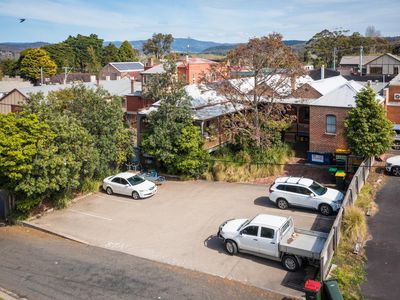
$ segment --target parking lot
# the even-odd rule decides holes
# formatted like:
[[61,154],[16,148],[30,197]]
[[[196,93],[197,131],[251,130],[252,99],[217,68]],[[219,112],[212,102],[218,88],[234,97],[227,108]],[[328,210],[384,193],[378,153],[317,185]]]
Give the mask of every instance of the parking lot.
[[238,184],[200,181],[177,182],[170,181],[159,187],[158,193],[149,199],[135,200],[128,197],[98,193],[80,200],[66,209],[50,213],[41,218],[31,221],[32,225],[93,245],[123,252],[156,261],[199,271],[243,282],[260,288],[277,291],[284,294],[298,296],[302,294],[297,288],[301,285],[306,272],[288,273],[281,267],[280,263],[247,255],[230,256],[225,253],[223,243],[215,237],[219,224],[228,219],[246,217],[250,218],[259,213],[266,213],[284,216],[292,216],[296,227],[328,232],[335,217],[323,217],[312,211],[298,209],[278,210],[267,198],[268,187],[264,185]]

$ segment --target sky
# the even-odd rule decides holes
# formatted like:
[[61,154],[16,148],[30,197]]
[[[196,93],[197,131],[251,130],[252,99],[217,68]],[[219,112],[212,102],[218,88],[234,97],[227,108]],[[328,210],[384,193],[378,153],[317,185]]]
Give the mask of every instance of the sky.
[[[64,41],[69,35],[74,36],[78,34],[88,35],[92,33],[107,41],[148,39],[154,33],[170,33],[175,37],[190,37],[194,39],[228,43],[245,42],[250,38],[262,36],[272,32],[280,32],[285,39],[309,40],[315,33],[324,30],[346,29],[364,34],[367,26],[372,25],[385,36],[400,36],[400,0],[247,0],[99,0],[95,1],[83,0],[0,0],[0,42],[30,42],[41,41],[53,43]],[[25,22],[19,24],[19,18],[26,18]]]

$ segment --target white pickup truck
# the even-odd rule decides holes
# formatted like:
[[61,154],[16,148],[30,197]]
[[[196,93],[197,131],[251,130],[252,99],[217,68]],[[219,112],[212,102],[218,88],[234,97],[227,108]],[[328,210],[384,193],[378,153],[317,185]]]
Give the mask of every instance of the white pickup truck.
[[264,214],[260,214],[251,219],[235,219],[229,220],[220,225],[218,233],[218,237],[224,241],[226,250],[231,255],[242,252],[282,262],[283,267],[287,270],[293,272],[297,270],[306,262],[315,265],[319,264],[321,252],[323,248],[328,235],[327,233],[312,231],[298,229],[294,227],[292,218]]

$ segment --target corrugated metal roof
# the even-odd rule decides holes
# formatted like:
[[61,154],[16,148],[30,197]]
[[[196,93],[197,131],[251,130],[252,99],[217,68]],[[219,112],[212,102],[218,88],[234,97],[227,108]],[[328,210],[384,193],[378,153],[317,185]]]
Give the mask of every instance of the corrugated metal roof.
[[[140,73],[145,75],[148,74],[161,74],[165,72],[164,67],[163,69],[163,64],[159,64],[155,66]],[[178,62],[176,63],[177,67],[183,64],[182,62]]]
[[[354,81],[349,81],[334,90],[319,98],[314,101],[309,105],[316,106],[338,107],[347,108],[351,108],[356,106],[355,97],[359,91],[365,87]],[[383,98],[377,94],[376,99],[379,103],[383,102]]]
[[121,72],[138,71],[143,71],[144,69],[144,65],[140,62],[110,62],[109,64],[119,71]]
[[314,81],[309,83],[310,85],[322,95],[324,95],[344,84],[348,81],[344,78],[345,77],[338,75],[340,76],[336,76],[319,80]]
[[[360,59],[360,57],[358,56],[344,56],[341,58],[340,65],[359,65]],[[363,56],[363,63],[364,65],[367,64],[373,60],[374,60],[380,56],[381,55],[373,55],[371,56]]]
[[[123,78],[119,80],[101,80],[99,83],[100,87],[104,88],[107,91],[114,96],[123,96],[131,92],[131,80],[128,78]],[[62,84],[58,85],[47,85],[27,87],[21,88],[17,88],[18,91],[26,97],[29,98],[29,94],[33,94],[41,92],[47,97],[48,93],[54,91],[62,90],[68,88],[70,88],[77,84]],[[88,88],[95,89],[98,87],[96,83],[92,82],[83,83],[81,84]],[[141,89],[141,84],[136,82],[135,83],[135,88]]]
[[1,80],[0,83],[0,93],[7,93],[16,88],[20,88],[33,86],[29,81],[17,80]]

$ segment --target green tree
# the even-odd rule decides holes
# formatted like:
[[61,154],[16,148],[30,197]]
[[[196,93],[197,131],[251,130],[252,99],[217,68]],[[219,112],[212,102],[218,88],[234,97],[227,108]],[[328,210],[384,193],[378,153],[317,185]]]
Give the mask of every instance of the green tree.
[[[16,206],[17,212],[26,213],[43,199],[39,196],[54,188],[54,182],[59,180],[59,174],[63,172],[63,161],[61,157],[57,160],[53,155],[57,150],[53,143],[55,136],[48,125],[44,122],[40,121],[37,115],[22,112],[18,114],[11,113],[7,114],[0,114],[0,187],[9,191],[12,195],[17,196]],[[34,178],[38,180],[31,180]]]
[[136,49],[132,48],[131,44],[126,39],[121,45],[118,51],[118,54],[120,61],[124,62],[137,61],[138,59],[138,52]]
[[2,70],[3,74],[4,75],[13,76],[17,75],[17,68],[18,70],[17,60],[9,59],[5,59],[7,60],[0,61],[0,69]]
[[347,138],[350,150],[356,155],[369,156],[379,156],[393,145],[394,132],[392,123],[386,118],[384,108],[376,99],[376,95],[372,88],[369,86],[361,90],[356,97],[356,106],[350,110],[344,124],[345,128],[345,134]]
[[120,97],[111,97],[108,92],[102,89],[95,90],[86,88],[83,86],[74,86],[74,87],[51,93],[47,97],[47,101],[52,105],[54,110],[72,116],[76,119],[80,120],[82,127],[86,129],[93,139],[93,145],[98,151],[101,162],[95,171],[96,177],[102,177],[109,173],[111,168],[114,170],[123,164],[131,154],[131,140],[130,133],[124,121],[122,108],[121,110],[122,101]]
[[190,100],[184,88],[185,83],[177,80],[176,65],[172,60],[164,64],[165,73],[153,77],[148,83],[148,87],[146,97],[156,100],[160,100],[160,104],[159,108],[148,116],[148,121],[149,129],[142,142],[142,146],[145,152],[155,157],[171,173],[182,174],[188,176],[197,177],[204,171],[207,166],[206,160],[208,153],[202,149],[203,141],[198,128],[193,125],[191,114],[191,105]]
[[159,59],[163,57],[167,54],[171,52],[171,47],[174,40],[173,36],[170,34],[165,34],[159,33],[157,34],[153,34],[152,38],[147,40],[143,45],[142,48],[143,52],[147,55],[153,55],[158,59]]
[[55,62],[58,67],[58,73],[60,73],[64,72],[64,67],[74,67],[75,58],[75,54],[73,48],[68,44],[64,42],[61,43],[53,44],[43,46],[42,49],[44,49],[49,55],[51,59]]
[[57,69],[57,65],[51,59],[45,50],[37,48],[38,49],[30,49],[25,52],[23,57],[20,63],[20,74],[24,77],[30,80],[37,82],[41,77],[41,69],[44,76],[51,76],[56,74]]
[[88,36],[78,34],[76,37],[70,36],[63,42],[72,48],[74,52],[75,56],[75,66],[79,71],[84,72],[88,71],[89,68],[93,68],[94,62],[102,62],[103,60],[102,56],[103,52],[103,40],[98,38],[97,34],[92,34]]
[[105,65],[111,62],[119,62],[120,60],[118,52],[118,49],[114,44],[110,43],[105,47],[104,46],[103,55],[103,65]]

